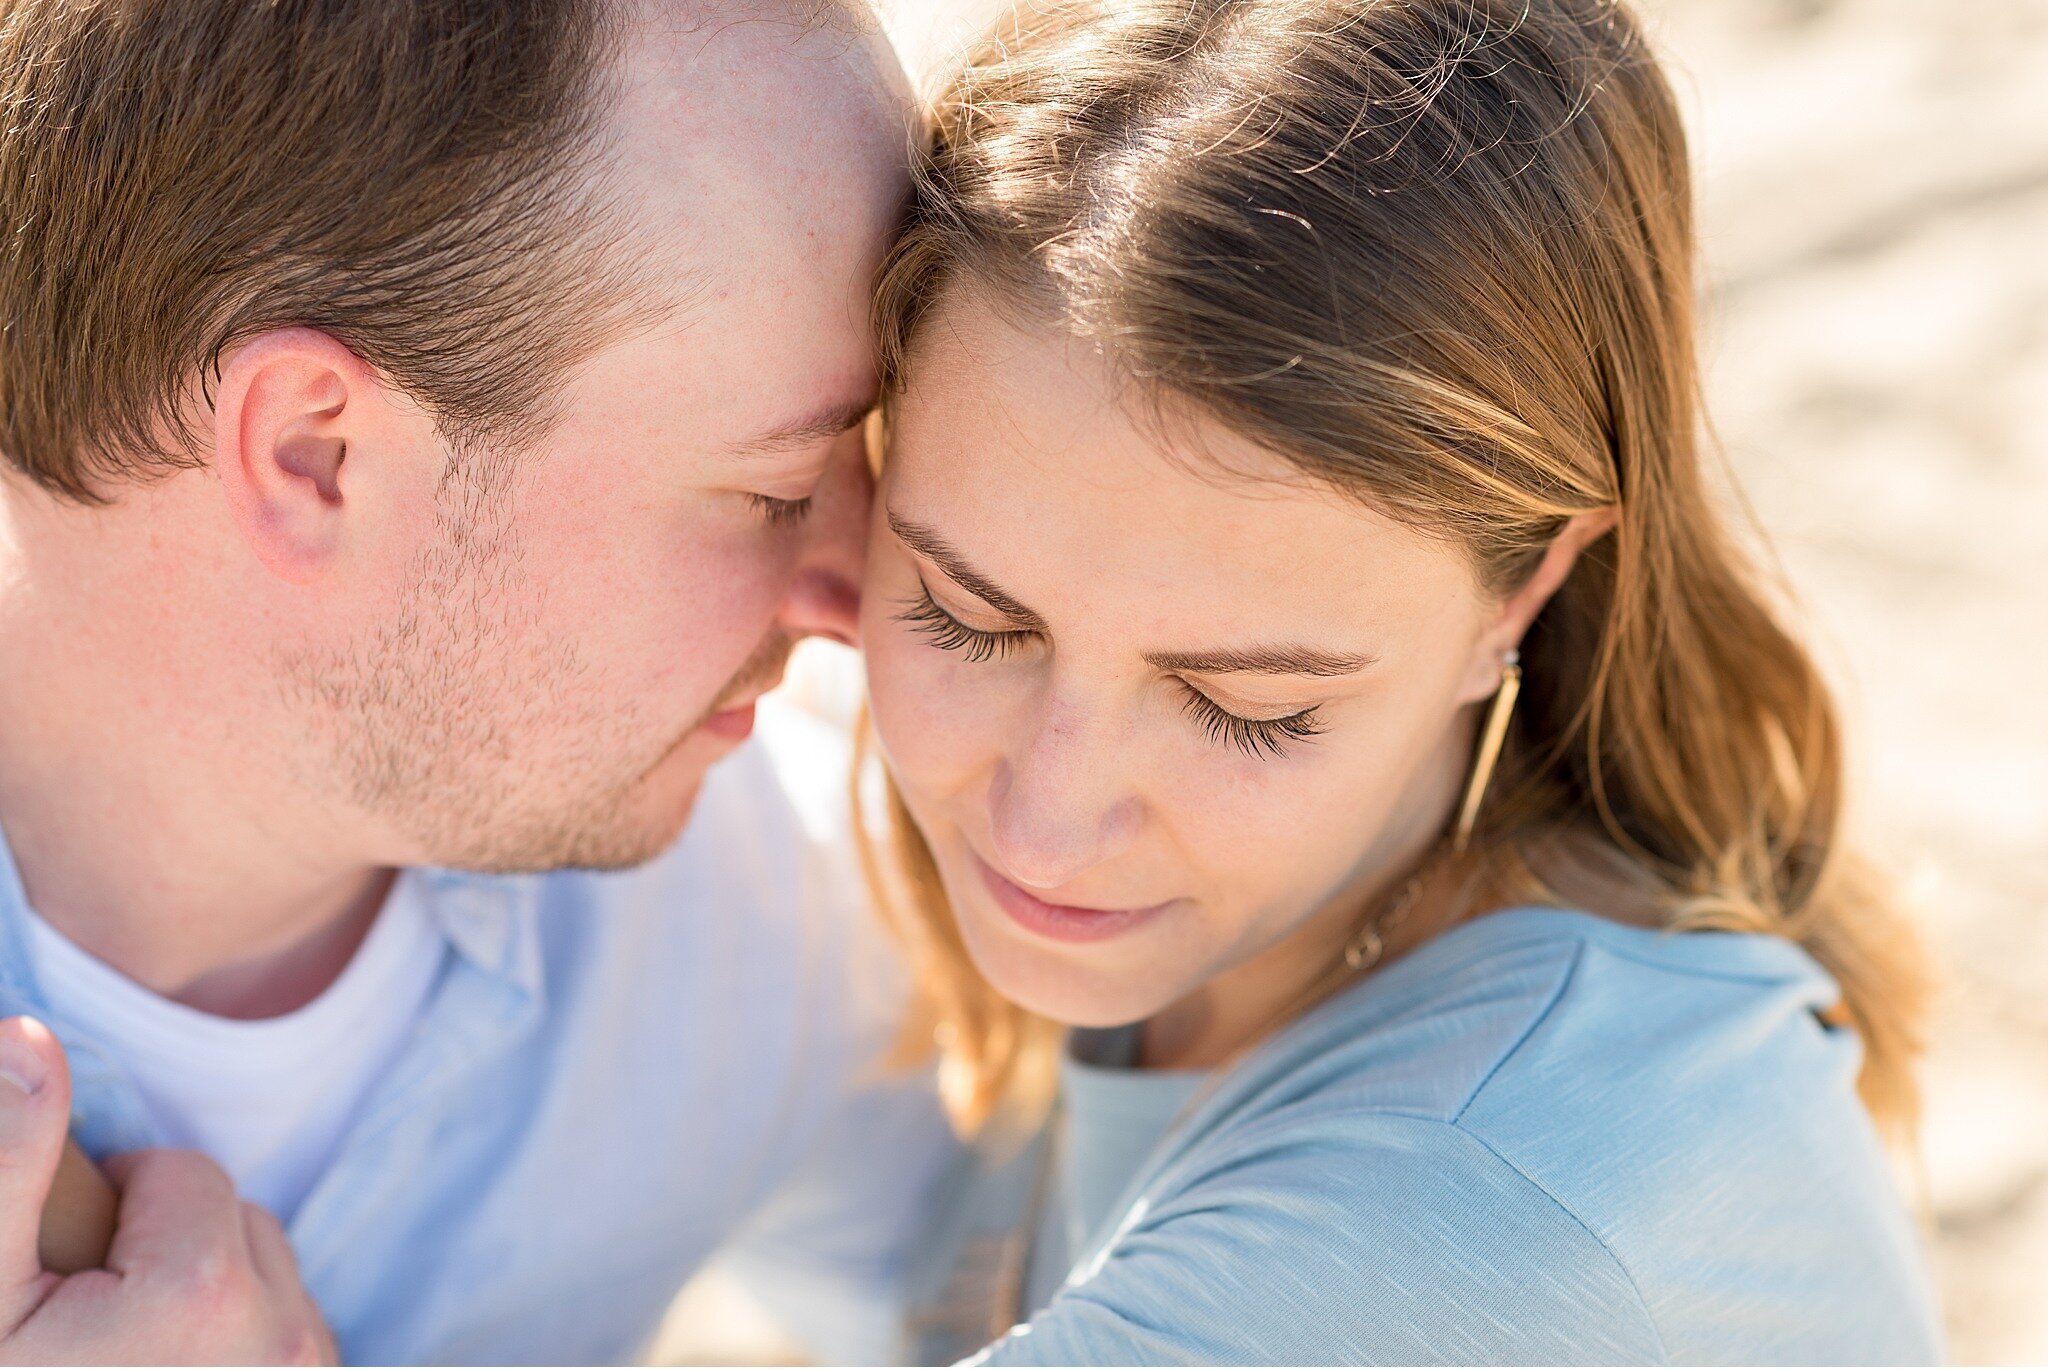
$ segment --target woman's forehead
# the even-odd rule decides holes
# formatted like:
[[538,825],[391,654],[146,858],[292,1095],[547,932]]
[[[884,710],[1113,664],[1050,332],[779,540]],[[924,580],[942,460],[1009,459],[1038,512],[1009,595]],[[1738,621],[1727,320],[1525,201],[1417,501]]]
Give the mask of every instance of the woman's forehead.
[[1051,621],[1067,606],[1161,615],[1170,603],[1173,619],[1283,617],[1335,632],[1388,626],[1477,595],[1465,562],[1452,548],[1319,484],[1213,419],[1179,412],[1161,424],[1111,366],[1082,345],[985,318],[959,330],[957,349],[938,331],[899,407],[886,489],[891,513],[939,533],[988,578]]

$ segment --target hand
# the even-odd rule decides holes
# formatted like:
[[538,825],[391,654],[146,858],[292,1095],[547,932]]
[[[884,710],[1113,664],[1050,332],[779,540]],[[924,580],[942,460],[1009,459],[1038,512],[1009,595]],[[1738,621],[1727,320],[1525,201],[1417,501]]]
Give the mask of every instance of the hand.
[[106,1171],[121,1191],[120,1219],[104,1269],[62,1276],[45,1271],[37,1255],[40,1218],[64,1144],[70,1108],[70,1083],[63,1051],[45,1026],[25,1017],[0,1021],[0,1363],[337,1364],[336,1347],[315,1305],[300,1286],[294,1254],[279,1224],[267,1211],[239,1199],[226,1175],[209,1159],[189,1151],[149,1151],[115,1158]]

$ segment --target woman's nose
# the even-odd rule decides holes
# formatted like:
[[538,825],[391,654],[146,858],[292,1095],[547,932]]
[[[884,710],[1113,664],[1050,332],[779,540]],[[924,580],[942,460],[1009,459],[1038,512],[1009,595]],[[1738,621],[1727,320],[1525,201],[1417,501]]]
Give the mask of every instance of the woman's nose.
[[1143,807],[1117,765],[1121,748],[1105,728],[1084,723],[1070,710],[1046,720],[1028,745],[997,763],[988,795],[992,852],[1007,877],[1035,891],[1056,891],[1128,849],[1138,833]]

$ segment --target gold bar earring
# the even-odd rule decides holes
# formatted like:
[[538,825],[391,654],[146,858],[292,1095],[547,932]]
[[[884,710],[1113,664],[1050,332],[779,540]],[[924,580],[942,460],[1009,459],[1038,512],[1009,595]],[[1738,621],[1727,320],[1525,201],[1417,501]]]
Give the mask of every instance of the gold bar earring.
[[1453,840],[1453,853],[1464,853],[1472,835],[1480,806],[1497,763],[1520,687],[1522,675],[1518,651],[1511,649],[1504,656],[1500,682],[1485,724],[1461,805]]

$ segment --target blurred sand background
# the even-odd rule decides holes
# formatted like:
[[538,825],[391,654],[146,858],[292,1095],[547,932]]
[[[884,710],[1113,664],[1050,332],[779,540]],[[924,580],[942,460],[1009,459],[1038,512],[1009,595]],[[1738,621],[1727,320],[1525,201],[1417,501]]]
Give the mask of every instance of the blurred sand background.
[[[1707,272],[1705,339],[1711,410],[1735,473],[1775,545],[1845,699],[1854,734],[1859,830],[1905,883],[1945,961],[1948,982],[1925,1070],[1924,1187],[1955,1362],[2048,1363],[2048,0],[1640,0],[1686,104],[1695,141]],[[760,1354],[754,1325],[714,1274],[680,1304],[660,1356],[703,1362]],[[914,70],[931,70],[1003,0],[896,0],[890,25]]]

